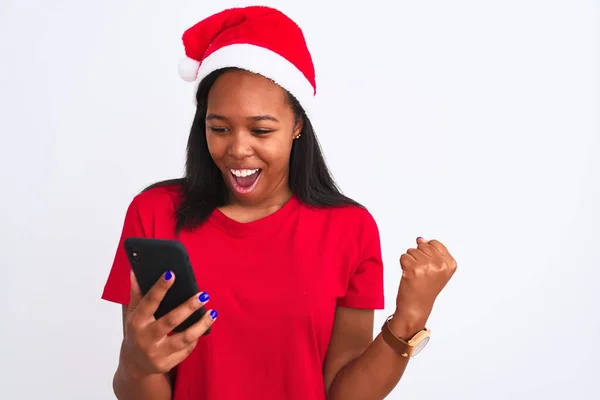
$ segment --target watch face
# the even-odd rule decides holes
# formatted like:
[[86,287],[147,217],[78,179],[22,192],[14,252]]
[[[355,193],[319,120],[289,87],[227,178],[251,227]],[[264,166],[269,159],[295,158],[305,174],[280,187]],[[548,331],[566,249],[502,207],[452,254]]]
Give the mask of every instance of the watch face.
[[415,344],[411,353],[412,358],[413,357],[417,355],[427,344],[428,343],[430,338],[429,336],[425,336],[419,342]]

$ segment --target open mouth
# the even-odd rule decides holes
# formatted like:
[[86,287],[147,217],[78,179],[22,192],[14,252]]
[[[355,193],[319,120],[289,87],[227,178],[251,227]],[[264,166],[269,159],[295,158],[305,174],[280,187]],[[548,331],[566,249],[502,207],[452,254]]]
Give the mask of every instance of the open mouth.
[[229,169],[232,185],[235,191],[240,194],[248,194],[252,192],[256,187],[258,183],[261,173],[261,169]]

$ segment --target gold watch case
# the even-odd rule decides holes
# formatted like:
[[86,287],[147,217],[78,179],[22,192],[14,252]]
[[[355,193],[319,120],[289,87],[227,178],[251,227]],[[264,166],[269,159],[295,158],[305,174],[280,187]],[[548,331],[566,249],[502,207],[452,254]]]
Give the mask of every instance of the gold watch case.
[[414,357],[424,349],[430,340],[431,335],[431,331],[426,328],[418,332],[407,340],[405,340],[395,335],[391,329],[389,322],[392,318],[392,316],[387,318],[382,327],[382,336],[385,342],[403,357]]

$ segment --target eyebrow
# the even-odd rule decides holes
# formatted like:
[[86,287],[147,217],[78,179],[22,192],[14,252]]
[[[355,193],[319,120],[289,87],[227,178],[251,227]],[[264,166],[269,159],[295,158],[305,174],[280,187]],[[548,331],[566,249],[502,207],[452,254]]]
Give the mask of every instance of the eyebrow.
[[[259,116],[255,116],[247,117],[248,120],[257,121],[268,121],[279,122],[279,120],[274,117],[270,115],[257,115]],[[227,119],[226,117],[212,113],[206,116],[206,120],[213,120],[226,121]]]

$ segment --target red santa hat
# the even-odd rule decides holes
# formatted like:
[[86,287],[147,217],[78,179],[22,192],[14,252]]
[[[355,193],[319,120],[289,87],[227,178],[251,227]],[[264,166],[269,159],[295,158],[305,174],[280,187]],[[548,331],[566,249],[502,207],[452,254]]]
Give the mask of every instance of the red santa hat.
[[298,25],[281,11],[266,6],[252,6],[240,8],[231,8],[209,16],[185,31],[182,38],[186,56],[179,65],[179,74],[185,81],[198,82],[215,70],[227,67],[235,67],[259,74],[270,79],[291,93],[300,103],[309,116],[311,112],[313,100],[316,93],[316,86],[314,66],[302,32]]

